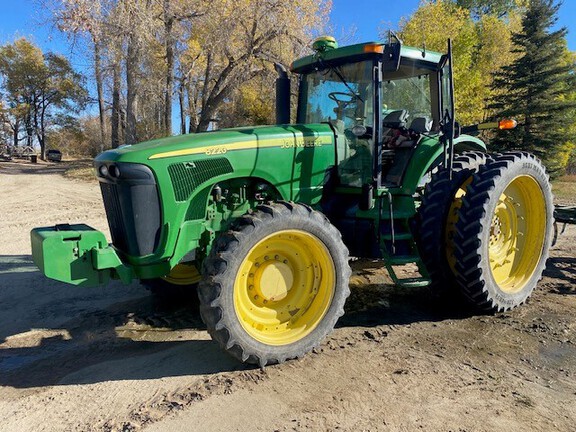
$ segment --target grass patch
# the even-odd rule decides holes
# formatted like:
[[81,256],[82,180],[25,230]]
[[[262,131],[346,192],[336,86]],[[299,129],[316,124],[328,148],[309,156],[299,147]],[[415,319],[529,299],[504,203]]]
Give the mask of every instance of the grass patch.
[[556,202],[562,204],[571,204],[576,205],[576,175],[567,175],[557,179],[552,182],[553,190],[554,197]]

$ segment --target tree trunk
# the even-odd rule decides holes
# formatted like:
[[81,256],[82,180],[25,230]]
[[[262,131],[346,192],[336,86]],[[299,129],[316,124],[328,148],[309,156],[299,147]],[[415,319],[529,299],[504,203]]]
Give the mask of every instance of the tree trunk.
[[117,148],[120,144],[120,134],[121,114],[120,95],[121,77],[120,62],[115,62],[113,70],[113,79],[112,102],[111,129],[111,144],[112,148]]
[[126,78],[127,92],[126,115],[126,144],[133,144],[138,141],[136,127],[136,117],[138,93],[137,88],[138,51],[136,38],[135,34],[131,34],[128,40],[127,56],[126,61]]
[[101,55],[99,42],[93,37],[94,49],[94,69],[97,92],[99,113],[100,133],[100,152],[103,152],[106,140],[107,133],[106,129],[105,106],[103,87],[103,80],[101,64]]
[[19,121],[16,120],[14,123],[13,129],[13,145],[15,149],[18,145],[19,141],[19,134],[20,126]]
[[186,134],[186,120],[185,101],[184,86],[185,88],[184,80],[183,78],[180,82],[178,89],[179,102],[180,116],[180,133],[182,134]]
[[170,13],[170,0],[164,0],[164,22],[165,40],[166,72],[166,77],[164,93],[164,113],[163,124],[165,135],[170,136],[172,133],[172,98],[173,88],[174,66],[174,45],[173,30],[174,18]]
[[34,117],[34,123],[36,132],[36,136],[40,147],[40,158],[45,161],[45,116],[48,105],[43,98],[36,106]]
[[33,143],[34,129],[32,122],[32,115],[31,113],[27,113],[25,118],[26,140],[26,145],[31,147]]
[[188,100],[188,116],[189,118],[188,133],[192,133],[196,132],[198,122],[196,106],[197,100],[194,93],[193,89],[191,87],[190,82],[186,87],[187,96]]
[[212,111],[209,107],[205,107],[200,116],[197,127],[196,128],[196,132],[202,132],[207,131],[210,125],[211,119],[212,121],[213,115]]

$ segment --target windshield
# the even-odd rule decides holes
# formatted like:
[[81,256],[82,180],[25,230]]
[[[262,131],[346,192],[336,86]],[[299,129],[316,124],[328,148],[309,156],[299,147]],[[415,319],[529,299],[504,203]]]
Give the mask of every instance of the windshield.
[[362,124],[371,126],[373,121],[372,110],[373,85],[372,76],[372,61],[364,61],[321,70],[304,75],[302,79],[299,122],[304,123],[318,123],[338,120],[343,122],[346,127],[352,127],[359,122],[363,122]]
[[351,131],[354,126],[366,126],[371,132],[373,125],[373,65],[373,61],[362,61],[309,73],[302,76],[298,122],[303,123],[315,123],[330,122],[337,133],[336,144],[336,156],[341,185],[358,186],[371,181],[372,175],[372,133],[368,133],[362,137],[355,136]]

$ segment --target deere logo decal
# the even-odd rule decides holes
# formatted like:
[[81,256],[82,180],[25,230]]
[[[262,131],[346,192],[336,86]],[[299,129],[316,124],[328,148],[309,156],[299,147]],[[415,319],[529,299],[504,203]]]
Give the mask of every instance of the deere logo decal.
[[281,137],[283,138],[271,138],[259,140],[253,140],[227,144],[206,146],[166,152],[154,154],[148,159],[156,159],[190,155],[204,154],[209,156],[216,155],[221,155],[231,151],[252,149],[273,148],[289,149],[298,148],[307,148],[318,147],[332,143],[332,137],[328,135],[327,136],[311,137],[302,136],[291,138]]

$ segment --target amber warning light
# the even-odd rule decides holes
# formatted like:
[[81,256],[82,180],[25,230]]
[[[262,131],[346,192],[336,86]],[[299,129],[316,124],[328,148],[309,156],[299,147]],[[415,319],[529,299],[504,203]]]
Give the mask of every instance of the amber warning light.
[[484,130],[494,129],[507,130],[514,129],[517,125],[517,121],[513,119],[502,119],[501,121],[495,122],[482,123],[477,125],[463,127],[462,130],[463,133],[469,133]]
[[503,130],[507,130],[516,128],[517,124],[517,121],[513,119],[504,119],[498,122],[498,129]]

